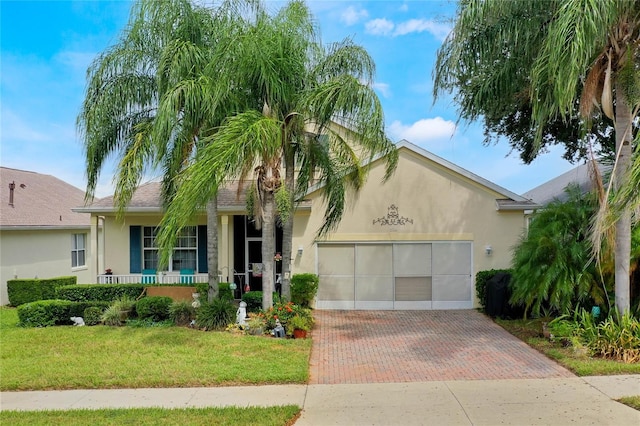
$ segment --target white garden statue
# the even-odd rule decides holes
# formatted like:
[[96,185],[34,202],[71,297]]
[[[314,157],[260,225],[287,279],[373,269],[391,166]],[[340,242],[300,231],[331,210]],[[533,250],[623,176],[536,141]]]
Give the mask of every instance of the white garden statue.
[[241,301],[239,305],[239,307],[236,313],[236,323],[241,326],[246,326],[247,324],[245,320],[246,320],[246,311],[247,303],[243,301]]

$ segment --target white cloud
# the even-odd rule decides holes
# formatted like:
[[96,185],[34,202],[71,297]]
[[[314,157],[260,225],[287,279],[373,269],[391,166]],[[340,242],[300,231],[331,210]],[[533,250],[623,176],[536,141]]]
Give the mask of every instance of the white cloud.
[[398,36],[414,33],[421,33],[426,31],[430,33],[440,40],[444,40],[451,30],[451,26],[446,24],[431,20],[417,19],[411,19],[397,25],[396,29],[393,35]]
[[359,22],[360,20],[368,18],[369,14],[365,9],[357,9],[353,6],[349,6],[342,14],[340,20],[348,26],[351,26]]
[[389,84],[385,83],[374,83],[372,86],[374,89],[381,93],[384,98],[388,98],[392,95]]
[[403,12],[407,12],[409,8],[407,3],[404,3],[400,6],[399,11]]
[[391,33],[394,27],[394,23],[386,19],[373,19],[375,20],[368,21],[365,25],[365,31],[370,34],[377,35],[387,35]]
[[392,139],[397,141],[404,139],[415,144],[422,145],[427,149],[433,150],[433,147],[425,146],[433,142],[438,143],[449,140],[455,133],[456,129],[455,123],[439,117],[434,118],[422,119],[410,125],[406,125],[398,121],[394,121],[388,128],[388,132]]

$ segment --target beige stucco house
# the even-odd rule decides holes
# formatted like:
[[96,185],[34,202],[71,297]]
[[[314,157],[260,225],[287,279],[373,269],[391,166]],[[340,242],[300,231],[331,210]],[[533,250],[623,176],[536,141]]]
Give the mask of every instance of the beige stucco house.
[[[294,215],[293,273],[310,272],[320,275],[320,284],[316,307],[320,309],[462,309],[476,307],[474,280],[478,270],[509,267],[512,247],[525,229],[527,212],[540,206],[524,198],[465,170],[407,141],[397,143],[399,154],[398,168],[392,178],[383,185],[384,161],[379,159],[372,162],[367,183],[357,196],[350,195],[349,207],[335,232],[322,239],[315,238],[324,214],[322,188],[311,189]],[[91,248],[97,259],[91,270],[98,280],[139,281],[144,274],[152,274],[158,282],[179,282],[186,270],[197,281],[206,281],[206,216],[197,217],[182,234],[167,271],[157,271],[157,250],[154,245],[155,229],[161,218],[160,184],[152,182],[140,187],[132,199],[123,222],[116,221],[112,196],[75,211],[91,213],[92,233]],[[245,217],[245,200],[232,185],[219,193],[219,274],[222,280],[237,283],[236,297],[248,289],[261,289],[261,235]],[[281,232],[276,237],[276,250],[281,248]],[[107,268],[112,270],[113,276],[101,275]]]
[[84,191],[52,176],[0,166],[0,304],[4,305],[9,303],[7,292],[7,280],[18,278],[51,278],[61,276],[78,276],[78,282],[95,282],[95,272],[89,269],[91,252],[88,246],[89,241],[90,219],[89,214],[74,213],[71,209],[84,203]]

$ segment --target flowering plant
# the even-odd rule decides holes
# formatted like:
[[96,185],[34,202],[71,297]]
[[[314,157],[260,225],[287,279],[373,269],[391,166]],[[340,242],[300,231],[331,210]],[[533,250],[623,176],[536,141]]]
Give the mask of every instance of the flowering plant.
[[273,307],[268,310],[264,313],[267,329],[274,329],[276,319],[279,319],[281,324],[288,330],[287,326],[290,319],[295,316],[299,316],[313,323],[313,318],[311,314],[311,310],[302,307],[291,302],[285,303],[275,303]]
[[282,260],[282,256],[280,252],[277,252],[274,256],[274,261],[276,261],[277,262]]

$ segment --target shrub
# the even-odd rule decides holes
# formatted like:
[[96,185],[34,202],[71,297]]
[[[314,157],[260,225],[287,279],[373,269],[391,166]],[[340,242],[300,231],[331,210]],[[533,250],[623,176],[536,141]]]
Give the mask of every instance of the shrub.
[[78,285],[70,285],[57,288],[57,299],[76,301],[101,301],[112,302],[120,298],[125,297],[131,299],[136,299],[143,293],[145,286],[142,284],[82,284]]
[[313,300],[317,294],[319,283],[319,277],[315,274],[306,273],[302,274],[294,274],[291,279],[291,301],[295,304],[305,307],[310,307]]
[[101,319],[104,309],[99,307],[89,307],[84,310],[83,320],[87,326],[91,326],[99,324],[101,321]]
[[9,303],[13,306],[18,306],[27,303],[42,300],[51,300],[56,299],[56,288],[77,283],[77,277],[71,276],[47,279],[16,279],[7,281],[7,288]]
[[640,362],[640,321],[629,313],[619,316],[616,311],[599,323],[595,319],[592,314],[583,309],[575,311],[572,319],[565,315],[553,321],[549,325],[552,334],[556,337],[568,341],[575,347],[586,347],[592,355],[613,359],[629,363]]
[[196,324],[199,328],[203,328],[207,330],[223,330],[229,324],[235,322],[236,307],[231,301],[224,299],[216,299],[212,302],[203,302],[196,312]]
[[103,313],[101,320],[106,325],[117,326],[121,325],[130,317],[135,316],[134,311],[136,301],[127,297],[121,297],[112,303]]
[[250,291],[242,294],[242,299],[247,305],[247,312],[259,312],[262,308],[262,291]]
[[86,309],[92,307],[103,309],[108,305],[103,302],[72,302],[64,300],[44,300],[21,305],[17,309],[19,320],[19,325],[25,327],[42,327],[58,325],[68,325],[72,324],[70,317],[84,317]]
[[173,301],[169,307],[169,318],[177,325],[185,325],[189,324],[191,320],[195,317],[195,310],[191,303],[191,302],[185,300]]
[[162,296],[148,296],[140,299],[136,302],[136,310],[137,316],[141,319],[150,319],[153,321],[162,321],[169,318],[169,307],[173,301],[170,297]]
[[230,287],[230,283],[225,282],[221,282],[220,284],[219,282],[219,293],[218,297],[224,299],[230,300],[234,300],[234,297],[233,292]]
[[289,320],[294,317],[298,316],[306,320],[311,324],[313,323],[313,318],[310,309],[296,305],[292,302],[286,303],[275,303],[273,307],[266,311],[264,314],[267,329],[272,330],[276,324],[276,319],[280,320],[280,322],[288,331],[289,325]]
[[71,324],[70,317],[74,315],[69,315],[69,309],[72,302],[59,300],[43,300],[20,305],[17,310],[19,321],[19,325],[25,327],[44,327],[65,324]]

